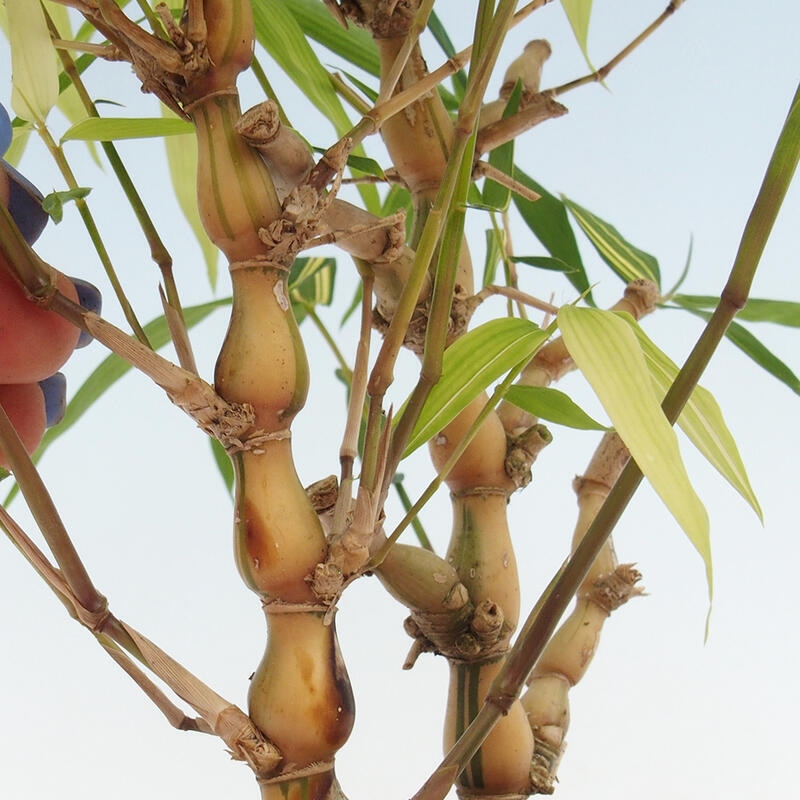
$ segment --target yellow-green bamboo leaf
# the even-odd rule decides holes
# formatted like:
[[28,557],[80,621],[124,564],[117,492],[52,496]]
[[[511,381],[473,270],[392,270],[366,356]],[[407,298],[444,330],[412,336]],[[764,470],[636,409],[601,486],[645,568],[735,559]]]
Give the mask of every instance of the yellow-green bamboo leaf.
[[[686,435],[712,465],[748,503],[763,522],[762,511],[748,478],[746,470],[733,437],[726,424],[721,411],[713,395],[703,387],[696,386],[677,422]],[[630,316],[621,314],[634,330],[647,362],[659,399],[663,398],[679,371],[678,367],[646,334]]]
[[219,251],[209,238],[201,221],[198,208],[196,184],[197,166],[197,143],[194,135],[190,133],[179,136],[166,137],[164,141],[165,145],[171,180],[177,201],[199,244],[206,266],[207,277],[212,288],[216,285],[218,270]]
[[[531,321],[515,318],[505,318],[490,321],[469,332],[452,344],[444,353],[441,377],[429,394],[415,426],[404,454],[405,457],[434,436],[458,415],[468,404],[491,384],[533,355],[550,335]],[[403,412],[402,408],[396,419],[400,418]]]
[[651,280],[660,287],[660,272],[658,262],[655,257],[638,248],[625,239],[615,227],[579,205],[564,197],[563,202],[606,264],[626,283],[639,279]]
[[592,8],[592,0],[562,0],[562,5],[574,34],[588,65],[593,72],[594,68],[588,54],[588,36],[589,26]]
[[622,318],[611,312],[563,305],[558,314],[558,324],[570,354],[593,388],[637,464],[704,560],[710,598],[712,593],[712,572],[708,516],[688,477],[679,449],[677,437],[661,409],[644,355],[635,334]]
[[41,4],[30,0],[6,0],[6,8],[12,67],[12,89],[11,104],[14,111],[20,118],[33,122],[43,122],[58,99],[59,92],[57,58],[55,50],[52,44]]
[[193,132],[193,126],[185,121],[171,116],[164,118],[108,118],[92,117],[84,119],[70,127],[62,137],[61,142],[73,140],[92,141],[113,141],[118,140],[176,136]]

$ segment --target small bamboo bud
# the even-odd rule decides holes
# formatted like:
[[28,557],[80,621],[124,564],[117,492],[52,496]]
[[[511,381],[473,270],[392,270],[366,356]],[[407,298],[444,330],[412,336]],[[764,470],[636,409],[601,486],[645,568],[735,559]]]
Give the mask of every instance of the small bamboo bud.
[[[534,747],[533,736],[522,706],[518,700],[512,703],[507,714],[501,718],[459,777],[456,789],[462,798],[492,795],[514,795],[527,796],[530,779],[530,767]],[[449,749],[477,713],[492,682],[502,666],[502,661],[479,664],[451,664],[450,685],[444,739],[445,750]]]
[[556,772],[565,748],[565,735],[569,725],[569,691],[571,687],[567,679],[559,675],[545,675],[534,678],[530,683],[530,689],[521,697],[521,703],[526,712],[530,726],[535,738],[534,753],[531,766],[531,784],[535,793],[544,794],[553,794]]
[[313,168],[315,163],[310,148],[306,142],[298,133],[281,122],[278,106],[274,101],[268,100],[244,112],[235,125],[236,132],[252,147],[259,151],[267,164],[279,198],[282,202],[293,188],[306,179]]
[[552,441],[552,435],[543,424],[535,424],[518,435],[508,437],[508,451],[505,461],[505,470],[518,488],[523,488],[529,484],[532,478],[531,468],[540,451]]
[[552,52],[550,44],[544,39],[537,39],[527,43],[521,55],[510,64],[504,76],[499,99],[485,104],[481,111],[479,129],[500,120],[517,81],[521,82],[523,91],[520,100],[519,109],[524,109],[534,95],[539,92],[543,64],[550,56]]
[[282,773],[310,764],[330,762],[349,736],[354,722],[354,701],[348,676],[340,653],[334,623],[326,624],[322,612],[298,612],[280,613],[280,606],[265,606],[267,614],[268,634],[266,652],[252,679],[248,696],[250,717],[267,738],[277,746],[284,758]]
[[470,622],[470,629],[483,650],[493,647],[503,633],[505,619],[502,608],[487,597],[478,605]]
[[412,611],[435,614],[458,612],[470,603],[467,591],[460,581],[458,574],[452,565],[431,551],[413,545],[395,544],[376,570],[377,576],[392,596]]

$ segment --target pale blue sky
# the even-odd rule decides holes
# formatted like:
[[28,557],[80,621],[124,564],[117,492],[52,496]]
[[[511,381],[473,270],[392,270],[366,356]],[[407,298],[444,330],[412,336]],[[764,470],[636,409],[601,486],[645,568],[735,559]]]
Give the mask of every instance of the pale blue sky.
[[[649,594],[613,615],[588,676],[573,692],[572,723],[556,796],[600,800],[786,797],[795,791],[798,642],[794,569],[800,558],[795,510],[798,398],[726,345],[704,379],[723,407],[766,515],[763,529],[747,506],[693,452],[686,450],[687,466],[711,517],[717,597],[708,644],[702,643],[707,600],[701,561],[651,491],[644,487],[614,536],[620,560],[638,562]],[[720,290],[800,73],[797,44],[800,7],[786,0],[768,4],[689,2],[607,81],[608,87],[588,86],[564,97],[570,115],[535,129],[518,142],[521,165],[535,179],[609,219],[630,240],[658,257],[666,286],[680,273],[693,235],[693,270],[684,290],[710,294]],[[244,704],[247,681],[263,650],[263,623],[257,599],[243,587],[234,569],[230,543],[230,505],[202,435],[143,378],[130,374],[99,403],[94,419],[66,434],[40,466],[96,584],[106,593],[116,614],[150,637],[232,701]],[[10,545],[0,545],[0,628],[4,631],[0,697],[6,722],[0,729],[0,795],[17,800],[59,797],[80,800],[256,797],[249,770],[228,761],[217,739],[173,731],[51,595]],[[409,797],[439,760],[446,663],[424,656],[410,674],[399,670],[410,642],[401,631],[404,611],[367,578],[344,596],[338,623],[358,706],[356,730],[338,760],[341,783],[351,798]],[[586,466],[595,440],[558,428],[555,444],[540,457],[532,486],[512,499],[511,518],[528,606],[564,557],[576,512],[569,481]],[[159,314],[156,271],[113,184],[72,145],[79,182],[94,187],[90,202],[143,319]],[[305,484],[337,470],[338,418],[331,411],[344,395],[323,342],[308,328],[308,350],[316,370],[307,408],[294,425],[298,470]],[[164,160],[159,145],[124,143],[120,153],[131,166],[147,160],[140,188],[156,210],[187,304],[210,298],[201,258],[164,188]],[[753,295],[800,301],[797,254],[800,243],[800,190],[791,189],[753,289]],[[514,36],[499,73],[529,39],[545,37],[554,45],[543,85],[555,85],[582,73],[584,65],[556,3],[534,14]],[[601,64],[663,9],[664,0],[600,2],[589,42],[594,60]],[[60,269],[93,281],[105,290],[109,320],[122,322],[74,212],[40,239],[39,252]],[[140,96],[129,69],[120,63],[89,78],[95,97],[123,97],[133,110],[155,114],[153,100]],[[679,362],[699,333],[699,323],[664,311],[647,322],[648,332]],[[195,340],[202,373],[209,377],[226,321],[223,311],[199,329]],[[21,166],[44,192],[63,187],[55,169],[36,145]],[[622,286],[581,243],[599,303],[613,303]],[[756,332],[798,371],[796,333],[764,325]],[[77,353],[66,369],[72,391],[104,355],[97,345]],[[449,531],[446,496],[440,496],[423,519],[442,549]],[[539,274],[523,277],[527,290],[562,302],[573,298],[565,283],[544,282]],[[331,135],[304,117],[314,110],[290,107],[290,115],[327,145]],[[428,475],[424,457],[406,469],[412,493],[423,487]],[[542,252],[519,225],[512,231],[517,255]],[[597,409],[577,375],[560,387]],[[474,251],[481,252],[483,219],[474,218]],[[440,0],[439,15],[474,4]],[[334,326],[349,295],[323,316]],[[243,89],[243,105],[259,100],[249,81]],[[8,76],[7,44],[1,43],[0,75]],[[410,381],[413,361],[406,358],[398,380]],[[342,347],[353,345],[353,325],[341,331]],[[5,77],[0,99],[7,103],[11,87]],[[64,122],[55,115],[50,124],[60,134]],[[11,510],[26,521],[21,503]]]

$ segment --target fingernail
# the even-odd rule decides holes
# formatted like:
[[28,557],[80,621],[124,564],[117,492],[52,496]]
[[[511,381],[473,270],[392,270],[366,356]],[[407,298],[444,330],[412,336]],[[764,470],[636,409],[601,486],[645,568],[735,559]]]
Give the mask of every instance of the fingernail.
[[66,377],[61,373],[56,373],[38,383],[44,396],[46,417],[46,426],[51,427],[57,424],[63,419],[66,408]]
[[[78,302],[85,310],[100,314],[102,306],[102,299],[100,291],[92,284],[79,278],[70,277],[75,287],[78,297]],[[78,348],[84,347],[90,343],[93,339],[92,335],[82,330],[76,346]]]

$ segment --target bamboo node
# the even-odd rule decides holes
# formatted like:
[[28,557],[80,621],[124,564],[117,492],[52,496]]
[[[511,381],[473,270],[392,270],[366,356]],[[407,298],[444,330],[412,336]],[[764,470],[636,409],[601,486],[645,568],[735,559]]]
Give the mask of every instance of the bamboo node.
[[529,793],[505,793],[497,794],[489,793],[482,789],[470,790],[457,784],[456,789],[457,796],[463,800],[525,800],[529,797]]
[[344,577],[342,571],[337,565],[330,562],[316,564],[313,576],[309,578],[313,592],[320,600],[328,604],[333,603],[340,595],[344,586]]
[[92,611],[86,608],[79,603],[74,603],[73,605],[79,622],[94,633],[98,633],[102,632],[106,621],[111,615],[105,598],[103,598],[103,603],[101,608],[96,611]]
[[247,269],[260,270],[264,271],[269,270],[277,270],[288,274],[290,269],[287,265],[281,262],[269,259],[265,257],[256,257],[230,263],[228,268],[230,273],[238,270]]
[[644,594],[644,589],[636,585],[643,575],[636,569],[634,564],[621,564],[612,573],[600,576],[585,595],[586,599],[597,605],[609,614],[624,604],[633,597]]
[[258,784],[262,786],[293,781],[319,774],[327,773],[332,771],[334,767],[333,759],[328,761],[314,762],[301,768],[291,769],[270,777],[257,777]]
[[258,778],[265,778],[274,773],[282,759],[280,752],[274,744],[265,739],[249,718],[238,707],[232,706],[222,710],[218,716],[214,730],[227,745],[232,759],[246,762]]
[[188,116],[190,116],[193,110],[198,106],[203,104],[207,101],[219,96],[229,96],[234,95],[238,96],[238,90],[234,87],[227,87],[227,88],[216,90],[196,99],[189,103],[183,106],[183,112]]
[[484,497],[491,496],[507,496],[508,494],[507,490],[501,487],[485,486],[478,486],[476,487],[470,487],[466,489],[455,492],[451,492],[451,498],[462,498],[472,496]]
[[530,775],[532,794],[554,794],[557,767],[563,754],[563,748],[554,748],[534,735],[534,752],[531,764]]
[[278,598],[268,597],[263,597],[261,601],[262,608],[266,614],[272,614],[325,613],[329,612],[329,605],[325,605],[317,603],[288,603]]
[[540,451],[551,442],[553,437],[548,428],[544,424],[536,423],[515,435],[507,434],[507,452],[504,464],[504,468],[506,473],[518,489],[525,488],[532,480],[532,466]]

